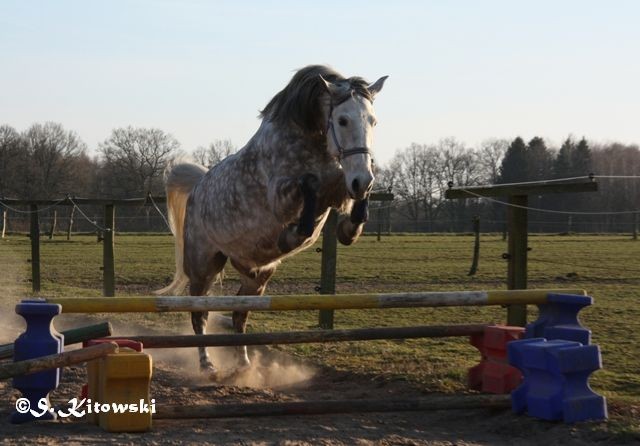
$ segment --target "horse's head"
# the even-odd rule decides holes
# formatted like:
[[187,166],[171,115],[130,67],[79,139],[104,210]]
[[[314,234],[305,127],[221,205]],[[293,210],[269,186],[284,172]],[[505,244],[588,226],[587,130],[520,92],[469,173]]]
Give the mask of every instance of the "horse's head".
[[326,135],[328,149],[333,156],[337,158],[343,169],[348,192],[352,199],[362,199],[367,197],[373,187],[372,155],[371,150],[373,139],[373,129],[377,122],[373,107],[373,100],[382,88],[387,76],[382,77],[372,84],[367,86],[361,78],[355,78],[333,81],[327,80],[320,76],[328,94]]
[[337,159],[343,168],[347,190],[353,199],[364,199],[371,190],[373,180],[371,151],[372,141],[372,130],[376,123],[373,107],[373,100],[382,88],[387,75],[370,85],[360,77],[345,78],[329,67],[321,65],[310,65],[299,70],[284,89],[274,96],[261,113],[262,117],[279,126],[288,127],[293,125],[314,139],[319,135],[325,135],[327,148],[333,157]]

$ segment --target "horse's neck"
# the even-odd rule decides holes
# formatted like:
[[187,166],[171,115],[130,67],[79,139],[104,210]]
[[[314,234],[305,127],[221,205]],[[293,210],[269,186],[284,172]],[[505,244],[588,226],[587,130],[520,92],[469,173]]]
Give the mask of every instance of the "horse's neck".
[[326,151],[326,144],[321,137],[310,137],[295,127],[277,126],[269,122],[264,121],[245,149],[251,157],[258,155],[260,159],[269,164],[270,172],[285,172],[291,175],[309,173],[313,173],[313,170],[325,170],[331,166],[331,160]]
[[267,162],[271,176],[301,176],[308,173],[316,175],[321,181],[321,188],[319,192],[319,202],[328,206],[341,207],[348,198],[342,170],[338,162],[329,155],[326,145],[326,140],[323,136],[311,137],[296,128],[283,128],[276,126],[269,122],[263,122],[247,149],[255,154],[259,154],[259,158]]

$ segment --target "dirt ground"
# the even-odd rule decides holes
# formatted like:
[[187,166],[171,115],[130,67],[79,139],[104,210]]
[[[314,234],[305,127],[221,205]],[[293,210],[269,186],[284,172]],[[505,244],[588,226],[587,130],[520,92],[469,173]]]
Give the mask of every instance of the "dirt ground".
[[[304,445],[548,445],[620,444],[624,441],[634,445],[634,439],[621,440],[596,423],[584,423],[572,426],[559,423],[544,422],[513,414],[508,410],[468,410],[295,416],[188,420],[154,420],[151,432],[135,434],[108,433],[80,419],[69,418],[51,422],[11,425],[8,418],[20,393],[12,388],[10,381],[0,381],[0,445],[80,445],[93,444],[144,445],[169,444]],[[241,375],[232,376],[215,384],[198,372],[196,349],[149,350],[153,357],[154,367],[151,392],[157,406],[250,402],[414,397],[424,395],[419,388],[406,381],[390,381],[375,375],[356,374],[310,364],[271,348],[257,347],[249,349],[253,368]],[[53,406],[65,408],[69,400],[80,395],[80,389],[86,381],[85,366],[75,366],[64,369],[60,386],[50,395]],[[215,364],[232,364],[235,352],[231,349],[209,349]],[[3,326],[17,335],[21,330],[14,317],[4,321]]]
[[[0,400],[5,402],[0,409],[0,443],[15,445],[34,444],[57,445],[115,444],[148,445],[162,444],[315,445],[367,445],[371,444],[390,445],[459,445],[620,444],[607,436],[595,437],[587,430],[558,423],[542,422],[511,414],[509,410],[470,410],[271,417],[200,420],[156,420],[150,432],[139,434],[117,434],[105,432],[81,419],[71,419],[14,426],[8,422],[8,416],[19,393],[11,388],[10,382],[0,382]],[[222,384],[213,384],[201,377],[184,371],[196,369],[196,353],[190,355],[156,351],[152,392],[157,404],[200,404],[240,402],[258,402],[353,398],[393,398],[419,395],[420,391],[405,382],[386,382],[370,377],[312,367],[276,351],[258,348],[251,351],[255,366],[249,376]],[[86,378],[85,367],[78,366],[65,369],[60,387],[52,395],[52,403],[62,405],[78,394]],[[193,360],[187,366],[186,359]]]

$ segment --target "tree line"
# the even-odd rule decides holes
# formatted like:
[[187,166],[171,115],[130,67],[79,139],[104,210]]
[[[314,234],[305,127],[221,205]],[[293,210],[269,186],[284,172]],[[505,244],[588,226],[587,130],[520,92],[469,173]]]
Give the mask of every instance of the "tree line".
[[[505,226],[505,205],[492,200],[445,200],[445,192],[451,183],[456,186],[473,186],[485,184],[502,184],[567,178],[586,177],[590,175],[640,177],[640,150],[638,146],[619,143],[594,143],[582,138],[568,137],[560,147],[549,147],[544,138],[536,136],[526,143],[520,136],[511,141],[503,139],[489,139],[474,147],[469,147],[454,138],[441,139],[437,144],[414,144],[398,151],[389,163],[381,168],[378,177],[378,187],[391,189],[399,200],[395,203],[393,227],[395,231],[440,232],[469,231],[473,216],[481,216],[483,231],[501,231]],[[629,232],[635,223],[634,214],[614,214],[618,212],[640,210],[640,178],[598,178],[599,191],[595,193],[557,194],[529,198],[530,207],[563,212],[594,213],[590,215],[537,212],[530,211],[530,230],[539,232],[608,231]]]
[[[392,229],[396,231],[440,232],[469,230],[472,216],[481,215],[483,231],[500,231],[504,226],[505,214],[503,205],[485,200],[446,200],[444,194],[449,185],[461,186],[532,181],[585,176],[590,174],[640,176],[640,151],[638,146],[618,143],[597,143],[569,137],[558,147],[550,147],[543,137],[535,137],[527,142],[518,136],[512,141],[504,139],[487,139],[473,148],[453,138],[445,138],[434,144],[412,144],[398,151],[388,163],[376,167],[376,189],[393,191],[396,199],[392,204],[382,203],[371,207],[392,206],[392,213],[372,213],[373,222],[382,215],[390,216]],[[168,163],[178,156],[189,155],[201,164],[210,167],[237,150],[231,141],[221,138],[187,153],[173,136],[159,129],[126,127],[113,129],[108,137],[98,145],[95,155],[90,154],[87,146],[77,134],[58,123],[35,123],[22,132],[8,125],[0,125],[0,197],[27,199],[48,199],[59,198],[69,193],[79,197],[119,198],[142,197],[148,193],[163,195],[162,175]],[[610,212],[640,209],[640,181],[636,179],[599,179],[600,189],[598,193],[555,195],[531,198],[530,206],[546,209],[584,212],[593,211]],[[625,226],[633,224],[633,215],[572,216],[531,212],[531,230],[545,232],[568,231],[626,231]]]
[[[34,124],[25,131],[20,132],[8,125],[0,125],[0,196],[24,199],[54,199],[69,193],[82,197],[95,197],[122,198],[141,197],[149,193],[162,195],[164,189],[162,175],[168,163],[176,157],[184,154],[178,141],[171,135],[159,129],[126,127],[113,129],[109,137],[99,144],[96,155],[91,156],[86,145],[75,132],[65,129],[61,124],[49,122],[42,124]],[[236,150],[229,140],[216,140],[206,146],[198,147],[190,155],[198,162],[209,167]]]

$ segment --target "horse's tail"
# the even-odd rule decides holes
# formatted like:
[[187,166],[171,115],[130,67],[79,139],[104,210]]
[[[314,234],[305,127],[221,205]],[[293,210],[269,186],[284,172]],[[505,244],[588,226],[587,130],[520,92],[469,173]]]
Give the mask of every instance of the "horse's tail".
[[168,166],[165,172],[166,193],[168,217],[171,230],[175,238],[175,255],[176,271],[172,283],[165,287],[153,293],[160,295],[180,294],[183,291],[189,280],[184,271],[183,263],[184,239],[184,225],[187,202],[189,196],[194,186],[208,170],[197,164],[186,162],[180,162]]

